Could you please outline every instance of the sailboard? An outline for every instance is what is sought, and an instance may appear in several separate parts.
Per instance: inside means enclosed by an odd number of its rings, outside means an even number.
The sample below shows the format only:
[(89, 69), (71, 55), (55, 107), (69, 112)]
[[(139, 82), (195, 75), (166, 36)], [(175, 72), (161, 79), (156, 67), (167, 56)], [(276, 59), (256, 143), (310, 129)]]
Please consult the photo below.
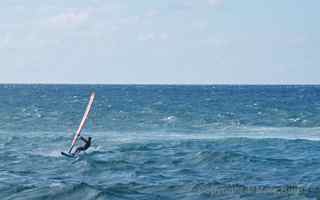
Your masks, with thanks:
[(68, 151), (69, 152), (61, 152), (62, 155), (69, 157), (75, 157), (75, 155), (71, 153), (78, 140), (88, 118), (89, 114), (92, 109), (92, 107), (95, 97), (95, 93), (93, 92), (90, 97), (89, 101), (83, 116), (79, 126), (72, 140), (71, 145)]

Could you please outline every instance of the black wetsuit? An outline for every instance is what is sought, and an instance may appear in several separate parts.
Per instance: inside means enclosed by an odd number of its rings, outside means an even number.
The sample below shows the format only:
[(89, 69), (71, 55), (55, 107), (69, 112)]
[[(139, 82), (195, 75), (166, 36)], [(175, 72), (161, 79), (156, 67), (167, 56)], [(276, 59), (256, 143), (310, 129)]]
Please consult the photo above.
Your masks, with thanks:
[(77, 154), (81, 152), (82, 151), (86, 151), (91, 145), (91, 139), (90, 137), (87, 141), (85, 138), (81, 137), (80, 138), (81, 140), (85, 142), (86, 143), (82, 146), (78, 147), (74, 153), (75, 154)]

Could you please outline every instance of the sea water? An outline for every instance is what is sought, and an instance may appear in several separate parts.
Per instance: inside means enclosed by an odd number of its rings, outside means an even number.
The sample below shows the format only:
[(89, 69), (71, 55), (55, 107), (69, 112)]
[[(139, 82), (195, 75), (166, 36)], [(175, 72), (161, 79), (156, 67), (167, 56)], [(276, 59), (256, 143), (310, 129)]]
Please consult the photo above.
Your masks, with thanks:
[[(203, 86), (183, 85), (8, 85), (0, 85), (0, 199), (75, 199), (170, 199), (299, 199), (316, 199), (320, 197), (320, 86), (275, 86), (209, 85)], [(78, 158), (74, 159), (61, 156), (60, 152), (68, 149), (73, 136), (80, 122), (90, 94), (93, 90), (97, 93), (93, 109), (82, 135), (93, 137), (92, 147)]]

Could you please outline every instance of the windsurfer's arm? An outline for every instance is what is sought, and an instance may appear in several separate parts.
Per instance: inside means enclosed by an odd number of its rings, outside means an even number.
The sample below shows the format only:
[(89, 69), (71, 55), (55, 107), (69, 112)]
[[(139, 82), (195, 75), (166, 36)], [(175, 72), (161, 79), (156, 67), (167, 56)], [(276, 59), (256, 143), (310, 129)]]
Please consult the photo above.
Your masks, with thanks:
[(88, 143), (88, 140), (87, 140), (81, 136), (80, 139), (86, 143)]

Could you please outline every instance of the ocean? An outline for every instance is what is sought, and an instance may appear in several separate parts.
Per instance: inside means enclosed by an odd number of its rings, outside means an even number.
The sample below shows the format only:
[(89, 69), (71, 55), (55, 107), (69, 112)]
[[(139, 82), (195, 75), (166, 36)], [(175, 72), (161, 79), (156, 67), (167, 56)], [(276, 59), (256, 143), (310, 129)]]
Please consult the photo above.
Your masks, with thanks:
[[(122, 199), (169, 200), (186, 199), (195, 200), (220, 199), (320, 199), (320, 86), (268, 85), (120, 85), (25, 85), (4, 84), (0, 86), (0, 200), (30, 200), (57, 199), (75, 200), (98, 199), (118, 200)], [(69, 148), (73, 135), (78, 127), (92, 90), (96, 92), (94, 106), (82, 135), (93, 138), (92, 147), (78, 158), (74, 159), (61, 156), (60, 152)]]

